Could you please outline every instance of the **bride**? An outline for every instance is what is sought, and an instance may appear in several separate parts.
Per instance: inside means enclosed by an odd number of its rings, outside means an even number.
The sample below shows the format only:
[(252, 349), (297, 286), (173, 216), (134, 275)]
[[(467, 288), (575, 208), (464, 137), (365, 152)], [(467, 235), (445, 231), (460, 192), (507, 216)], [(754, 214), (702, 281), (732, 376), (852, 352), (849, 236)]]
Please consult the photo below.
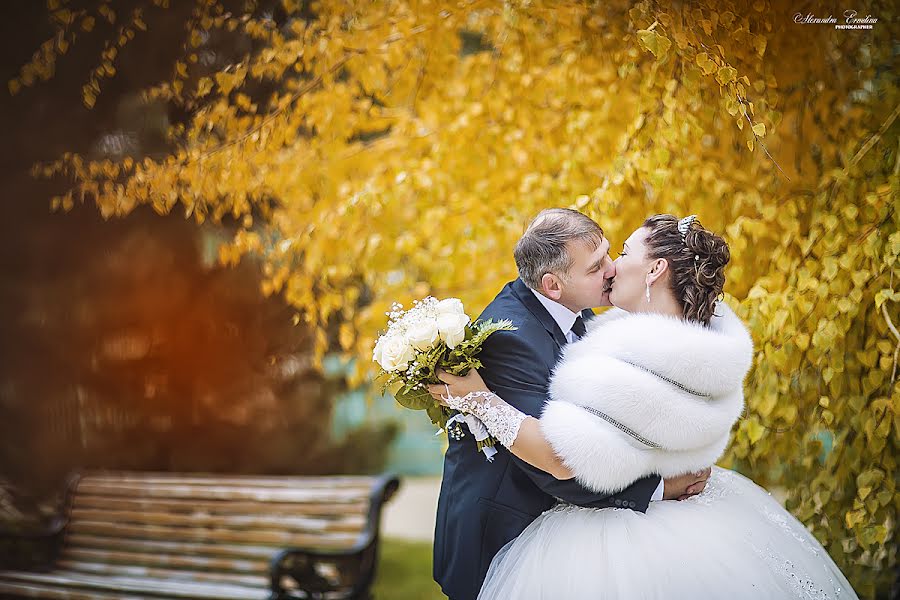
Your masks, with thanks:
[[(629, 237), (615, 265), (616, 274), (610, 285), (610, 300), (616, 307), (591, 320), (584, 338), (567, 346), (549, 384), (550, 397), (539, 420), (526, 415), (490, 392), (475, 369), (463, 378), (441, 373), (445, 385), (430, 386), (431, 394), (450, 407), (478, 417), (497, 440), (521, 459), (561, 479), (575, 478), (581, 485), (598, 492), (614, 492), (651, 473), (669, 477), (705, 468), (720, 458), (729, 441), (731, 428), (743, 409), (742, 383), (753, 359), (752, 341), (745, 327), (727, 305), (719, 301), (730, 251), (722, 238), (702, 228), (692, 216), (680, 221), (670, 215), (655, 215)], [(561, 502), (540, 516), (493, 558), (479, 600), (717, 598), (742, 599), (856, 599), (855, 592), (819, 542), (766, 491), (734, 471), (714, 467), (703, 493), (683, 500), (652, 503), (645, 514), (631, 510), (583, 508)]]

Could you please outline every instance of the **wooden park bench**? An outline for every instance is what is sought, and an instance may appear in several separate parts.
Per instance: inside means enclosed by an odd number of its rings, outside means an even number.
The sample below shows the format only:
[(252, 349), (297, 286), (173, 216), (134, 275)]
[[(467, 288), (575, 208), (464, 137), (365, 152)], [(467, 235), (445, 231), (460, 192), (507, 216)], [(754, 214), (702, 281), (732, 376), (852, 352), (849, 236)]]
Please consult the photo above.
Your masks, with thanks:
[(52, 561), (39, 571), (0, 571), (0, 598), (119, 599), (179, 598), (251, 600), (368, 598), (376, 566), (381, 505), (400, 487), (398, 478), (342, 476), (316, 477), (236, 476), (120, 472), (88, 474), (71, 478), (67, 491), (65, 514), (43, 533), (52, 544)]

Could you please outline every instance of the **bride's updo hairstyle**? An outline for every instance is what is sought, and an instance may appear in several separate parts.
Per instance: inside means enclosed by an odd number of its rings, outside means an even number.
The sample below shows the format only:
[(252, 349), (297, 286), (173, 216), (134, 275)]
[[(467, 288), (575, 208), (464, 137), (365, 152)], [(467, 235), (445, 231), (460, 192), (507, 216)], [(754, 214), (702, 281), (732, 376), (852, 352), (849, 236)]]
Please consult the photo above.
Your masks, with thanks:
[(692, 220), (684, 235), (679, 230), (679, 219), (672, 215), (660, 214), (649, 217), (642, 226), (650, 230), (645, 243), (647, 258), (654, 259), (662, 258), (668, 261), (670, 273), (670, 284), (676, 299), (682, 307), (683, 316), (686, 320), (699, 322), (708, 325), (714, 313), (716, 303), (723, 291), (725, 280), (724, 269), (730, 259), (730, 252), (727, 244), (722, 237), (703, 228), (698, 221)]

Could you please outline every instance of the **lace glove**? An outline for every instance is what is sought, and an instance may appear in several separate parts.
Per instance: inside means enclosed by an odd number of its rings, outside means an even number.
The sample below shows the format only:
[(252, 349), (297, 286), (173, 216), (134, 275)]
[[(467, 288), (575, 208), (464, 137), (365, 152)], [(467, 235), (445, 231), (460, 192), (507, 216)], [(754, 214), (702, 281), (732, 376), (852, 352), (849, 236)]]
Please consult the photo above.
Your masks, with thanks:
[(462, 397), (449, 396), (444, 398), (448, 406), (463, 413), (473, 415), (481, 421), (491, 435), (505, 447), (510, 448), (517, 437), (521, 424), (528, 415), (511, 406), (494, 393), (485, 391), (474, 391)]

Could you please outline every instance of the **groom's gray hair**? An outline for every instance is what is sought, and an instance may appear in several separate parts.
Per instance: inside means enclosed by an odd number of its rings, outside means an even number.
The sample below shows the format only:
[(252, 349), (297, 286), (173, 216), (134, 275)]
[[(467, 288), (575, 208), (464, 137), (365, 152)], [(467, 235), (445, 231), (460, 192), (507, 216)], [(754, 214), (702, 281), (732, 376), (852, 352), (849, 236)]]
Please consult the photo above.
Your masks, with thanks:
[(530, 222), (515, 248), (514, 255), (520, 278), (532, 289), (540, 291), (543, 274), (553, 273), (565, 280), (572, 265), (572, 259), (567, 249), (567, 244), (574, 241), (584, 243), (595, 250), (602, 242), (604, 235), (599, 225), (589, 217), (575, 210), (563, 208), (550, 208), (542, 211)]

